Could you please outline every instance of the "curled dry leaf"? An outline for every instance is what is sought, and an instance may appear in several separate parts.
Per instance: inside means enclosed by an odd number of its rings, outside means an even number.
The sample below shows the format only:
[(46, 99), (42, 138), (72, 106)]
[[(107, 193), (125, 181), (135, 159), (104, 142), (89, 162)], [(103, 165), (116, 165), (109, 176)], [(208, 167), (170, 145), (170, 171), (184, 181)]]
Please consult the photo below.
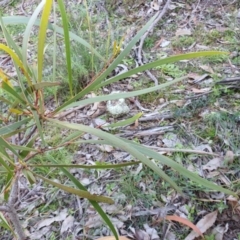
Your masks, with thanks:
[[(202, 233), (206, 232), (206, 230), (207, 230), (215, 223), (217, 216), (218, 212), (216, 211), (213, 212), (208, 214), (201, 219), (196, 225), (201, 232)], [(195, 231), (193, 231), (184, 239), (187, 240), (192, 240), (201, 235)]]
[(179, 28), (179, 30), (178, 28), (175, 35), (177, 36), (181, 36), (190, 35), (192, 34), (190, 29), (185, 28), (183, 29)]
[(206, 65), (200, 65), (200, 68), (209, 73), (214, 74), (214, 72), (212, 68), (210, 66)]

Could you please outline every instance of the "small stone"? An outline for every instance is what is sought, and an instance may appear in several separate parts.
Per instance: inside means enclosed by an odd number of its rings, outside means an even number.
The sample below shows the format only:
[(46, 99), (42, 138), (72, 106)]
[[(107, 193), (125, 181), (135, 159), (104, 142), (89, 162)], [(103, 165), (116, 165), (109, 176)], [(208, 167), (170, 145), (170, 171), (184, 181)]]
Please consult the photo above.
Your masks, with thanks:
[[(125, 101), (125, 99), (121, 98), (120, 99), (112, 100), (107, 101), (107, 109), (110, 114), (116, 117), (121, 116), (127, 114), (130, 110), (128, 106)], [(119, 91), (113, 91), (111, 94), (122, 93)]]
[(165, 102), (165, 99), (164, 98), (160, 98), (159, 101), (160, 105), (161, 104)]

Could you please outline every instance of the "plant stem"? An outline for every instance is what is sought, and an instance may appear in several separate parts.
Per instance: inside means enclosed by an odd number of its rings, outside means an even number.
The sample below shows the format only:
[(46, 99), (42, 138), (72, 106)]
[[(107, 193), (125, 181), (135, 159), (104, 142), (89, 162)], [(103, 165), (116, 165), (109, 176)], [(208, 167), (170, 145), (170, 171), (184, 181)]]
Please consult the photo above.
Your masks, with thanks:
[(11, 221), (14, 227), (16, 235), (18, 240), (26, 240), (27, 238), (22, 228), (18, 215), (14, 206), (17, 200), (18, 194), (18, 188), (19, 172), (16, 172), (15, 178), (11, 190), (9, 197), (9, 200), (7, 206), (8, 210), (8, 214)]

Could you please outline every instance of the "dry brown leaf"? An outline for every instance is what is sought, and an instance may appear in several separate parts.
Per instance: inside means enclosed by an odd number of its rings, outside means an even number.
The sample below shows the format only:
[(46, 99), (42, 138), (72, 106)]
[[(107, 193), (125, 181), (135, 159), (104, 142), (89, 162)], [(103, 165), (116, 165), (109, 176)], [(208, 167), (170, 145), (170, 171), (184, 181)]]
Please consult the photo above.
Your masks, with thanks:
[(187, 76), (189, 77), (187, 78), (193, 79), (194, 79), (194, 80), (199, 78), (201, 76), (197, 73), (190, 72)]
[(175, 234), (172, 232), (168, 231), (165, 237), (165, 239), (170, 240), (176, 240), (177, 239)]
[(236, 209), (239, 205), (238, 199), (235, 197), (231, 195), (227, 198), (229, 204), (230, 204), (233, 209)]
[(151, 240), (150, 237), (145, 231), (141, 230), (136, 230), (134, 236), (136, 240)]
[(38, 223), (37, 229), (41, 229), (43, 227), (51, 225), (54, 222), (63, 221), (67, 216), (67, 209), (63, 209), (56, 217), (52, 217), (50, 218), (44, 219)]
[(70, 215), (70, 216), (67, 217), (63, 222), (61, 228), (61, 232), (60, 230), (61, 234), (70, 229), (71, 229), (74, 223), (74, 217)]
[[(217, 216), (218, 212), (216, 211), (213, 212), (208, 214), (201, 219), (196, 225), (201, 232), (202, 233), (206, 232), (206, 230), (207, 230), (215, 223)], [(201, 235), (199, 235), (199, 234), (194, 231), (193, 231), (184, 239), (187, 240), (192, 240)]]
[(150, 237), (151, 240), (159, 240), (160, 239), (157, 233), (156, 229), (149, 227), (148, 224), (145, 224), (143, 225), (147, 233)]
[(212, 234), (214, 234), (214, 239), (217, 240), (222, 240), (224, 235), (224, 232), (225, 234), (228, 230), (228, 223), (224, 226), (219, 225), (215, 227), (212, 231)]
[(202, 236), (203, 238), (203, 236), (200, 229), (187, 219), (177, 216), (173, 215), (174, 216), (166, 216), (166, 219), (174, 221), (176, 221), (185, 225), (193, 229), (193, 232), (197, 234), (197, 236)]
[(233, 163), (234, 157), (234, 153), (231, 151), (227, 151), (224, 158), (224, 162), (227, 163), (231, 163), (229, 164)]
[[(160, 6), (157, 0), (153, 0), (151, 3), (151, 8), (156, 11), (159, 11), (160, 7)], [(160, 1), (160, 3), (161, 3), (161, 2)]]
[[(102, 237), (95, 240), (115, 240), (117, 239), (113, 236), (105, 236), (107, 237)], [(121, 237), (120, 235), (119, 240), (131, 240), (129, 238), (122, 236)]]
[(205, 170), (207, 170), (212, 171), (217, 169), (218, 168), (223, 166), (223, 158), (219, 157), (217, 157), (211, 160), (206, 164), (201, 167)]
[(185, 28), (183, 29), (179, 28), (179, 30), (178, 28), (175, 34), (176, 36), (180, 36), (191, 35), (192, 34), (190, 29)]
[(207, 72), (210, 72), (208, 73), (214, 74), (214, 73), (213, 69), (209, 66), (205, 65), (201, 65), (200, 68)]
[(205, 93), (210, 91), (212, 89), (210, 88), (203, 88), (201, 89), (193, 88), (191, 89), (193, 93)]

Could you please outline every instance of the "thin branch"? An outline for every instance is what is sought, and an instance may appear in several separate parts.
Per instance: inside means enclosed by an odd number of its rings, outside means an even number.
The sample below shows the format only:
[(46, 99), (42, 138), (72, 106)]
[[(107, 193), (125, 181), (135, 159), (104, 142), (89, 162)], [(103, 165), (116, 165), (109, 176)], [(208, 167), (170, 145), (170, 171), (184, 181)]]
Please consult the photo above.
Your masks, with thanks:
[(27, 238), (23, 231), (18, 215), (15, 209), (10, 206), (8, 207), (11, 209), (8, 213), (10, 219), (13, 225), (17, 236), (18, 236), (18, 240), (26, 240)]

